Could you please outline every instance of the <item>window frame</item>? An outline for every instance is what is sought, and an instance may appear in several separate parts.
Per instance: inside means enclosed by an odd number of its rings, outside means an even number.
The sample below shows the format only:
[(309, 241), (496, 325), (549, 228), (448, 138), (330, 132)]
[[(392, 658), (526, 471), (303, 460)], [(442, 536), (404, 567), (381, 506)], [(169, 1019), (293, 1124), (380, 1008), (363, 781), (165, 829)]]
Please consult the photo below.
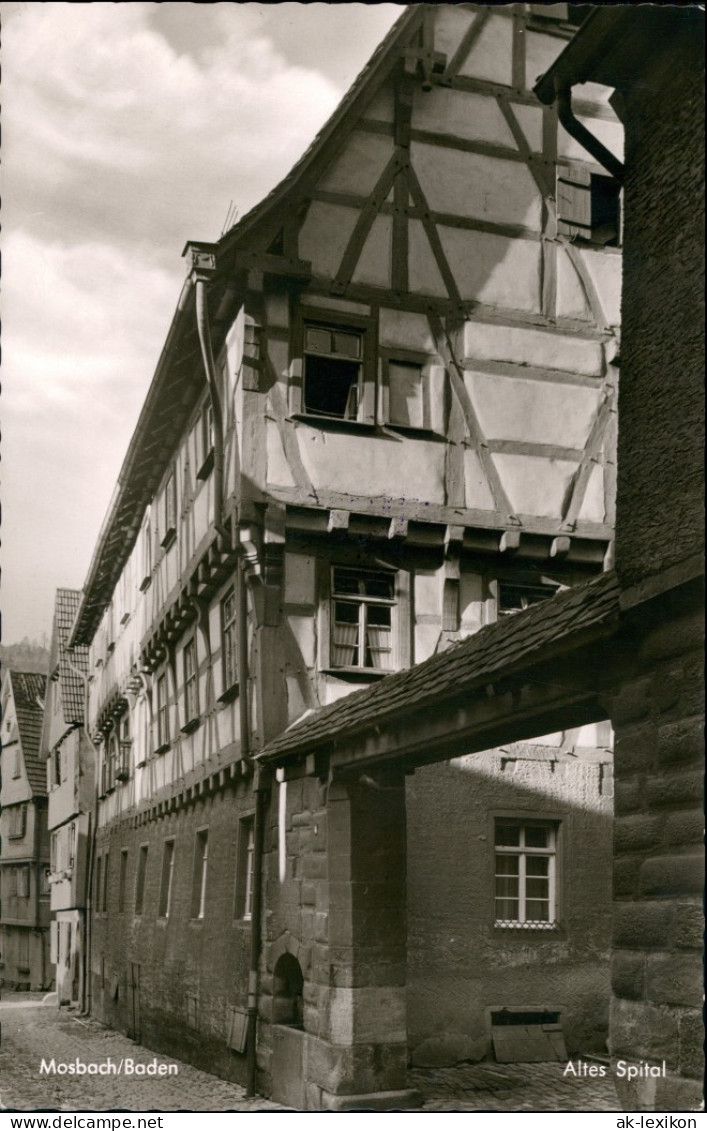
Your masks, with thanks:
[(164, 839), (158, 909), (158, 919), (168, 920), (172, 909), (174, 878), (174, 868), (176, 849), (176, 837), (169, 837)]
[(214, 465), (214, 425), (213, 406), (209, 395), (202, 406), (197, 421), (196, 439), (197, 447), (197, 467), (196, 476), (197, 480), (204, 481), (209, 477)]
[[(409, 667), (412, 655), (411, 628), (411, 584), (409, 572), (393, 564), (389, 565), (377, 560), (370, 565), (362, 565), (358, 560), (348, 561), (343, 557), (330, 560), (323, 560), (319, 562), (320, 578), (319, 656), (318, 669), (321, 673), (349, 680), (370, 681)], [(334, 627), (334, 569), (343, 569), (361, 573), (385, 573), (393, 576), (393, 597), (390, 602), (382, 601), (391, 606), (391, 666), (387, 668), (336, 665), (332, 662)]]
[[(585, 246), (620, 250), (623, 243), (623, 197), (621, 184), (604, 170), (592, 168), (567, 158), (558, 160), (556, 171), (556, 181), (557, 235)], [(601, 225), (595, 215), (597, 193), (601, 184), (605, 187), (611, 186), (615, 199), (615, 236), (608, 240), (596, 238)]]
[(8, 840), (23, 840), (27, 832), (27, 818), (28, 802), (21, 802), (21, 803), (8, 806), (10, 820), (8, 834)]
[(182, 731), (188, 733), (198, 725), (200, 717), (199, 710), (199, 676), (198, 647), (195, 633), (184, 645), (182, 652), (183, 689), (184, 723)]
[[(347, 428), (357, 429), (374, 427), (377, 421), (376, 388), (376, 368), (377, 348), (375, 319), (370, 315), (349, 313), (322, 307), (301, 306), (294, 324), (294, 339), (292, 345), (292, 355), (297, 361), (290, 366), (289, 400), (291, 416), (318, 427)], [(361, 339), (359, 386), (359, 396), (356, 417), (349, 417), (312, 411), (306, 404), (306, 358), (314, 353), (306, 349), (306, 331), (309, 326), (325, 330), (359, 334)], [(314, 356), (327, 357), (333, 354), (315, 352)], [(343, 357), (339, 360), (353, 360)]]
[(176, 468), (172, 467), (165, 481), (162, 502), (162, 514), (164, 525), (164, 531), (160, 543), (163, 548), (167, 549), (176, 541), (177, 521), (177, 479)]
[(190, 919), (198, 921), (205, 919), (206, 889), (208, 874), (209, 846), (209, 827), (204, 827), (196, 830), (195, 834), (192, 882), (191, 909)]
[(159, 754), (169, 749), (171, 742), (169, 689), (168, 674), (166, 670), (158, 675), (154, 685), (155, 689), (155, 707), (156, 743), (155, 752)]
[[(563, 822), (559, 818), (542, 815), (528, 814), (500, 813), (493, 815), (491, 823), (493, 851), (491, 860), (492, 870), (492, 911), (494, 929), (506, 931), (556, 931), (560, 928), (562, 908), (561, 887), (561, 841)], [(528, 897), (527, 879), (547, 879), (548, 920), (527, 918), (525, 905), (530, 901), (545, 902), (544, 897)], [(518, 897), (498, 895), (497, 880), (517, 877), (507, 873), (499, 873), (498, 856), (518, 855)], [(526, 860), (531, 857), (548, 859), (547, 877), (528, 877)], [(549, 834), (547, 847), (527, 845), (525, 841), (527, 828), (544, 828)], [(496, 844), (499, 826), (516, 827), (519, 831), (518, 846)], [(504, 899), (518, 902), (518, 918), (499, 918), (497, 914), (498, 901)]]
[[(222, 696), (226, 696), (237, 689), (239, 684), (238, 663), (238, 623), (237, 590), (235, 585), (229, 588), (219, 602), (221, 639)], [(228, 600), (233, 600), (233, 611), (229, 618), (226, 614), (226, 604)], [(232, 655), (231, 661), (227, 663), (227, 657)], [(232, 647), (226, 646), (232, 643)]]
[(236, 868), (236, 882), (234, 908), (234, 919), (244, 922), (252, 922), (254, 886), (253, 886), (255, 851), (255, 813), (244, 814), (239, 820)]
[(120, 914), (124, 913), (125, 909), (127, 886), (127, 875), (129, 850), (126, 848), (122, 848), (120, 854), (119, 880), (117, 912)]
[[(384, 347), (379, 350), (381, 376), (379, 394), (379, 419), (386, 428), (415, 436), (446, 436), (449, 424), (450, 395), (446, 369), (438, 356), (421, 351), (395, 347)], [(397, 421), (391, 418), (391, 366), (397, 364), (404, 366), (419, 366), (422, 389), (422, 424)]]
[(143, 914), (146, 883), (147, 868), (149, 856), (149, 843), (141, 843), (138, 848), (138, 854), (135, 881), (134, 914), (138, 916)]

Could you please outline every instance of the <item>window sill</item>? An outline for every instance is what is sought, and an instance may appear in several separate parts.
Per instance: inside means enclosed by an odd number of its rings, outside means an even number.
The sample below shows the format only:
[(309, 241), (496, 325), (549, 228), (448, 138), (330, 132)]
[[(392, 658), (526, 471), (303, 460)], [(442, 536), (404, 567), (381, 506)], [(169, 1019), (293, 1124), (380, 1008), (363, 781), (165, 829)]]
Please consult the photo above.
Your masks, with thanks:
[(537, 934), (557, 934), (561, 932), (560, 924), (556, 922), (545, 923), (502, 921), (494, 921), (494, 930), (506, 932), (523, 933), (529, 932)]
[(160, 755), (164, 753), (170, 749), (172, 743), (168, 742), (164, 743), (158, 747), (155, 751), (155, 755)]
[(196, 478), (202, 481), (206, 480), (209, 476), (214, 466), (214, 450), (212, 447), (196, 473)]
[(289, 419), (305, 423), (313, 427), (335, 431), (347, 431), (375, 433), (377, 429), (374, 421), (362, 421), (333, 417), (322, 416), (315, 414), (303, 412), (290, 414)]
[(369, 682), (381, 679), (388, 675), (394, 674), (397, 669), (386, 670), (352, 667), (327, 667), (318, 669), (321, 674), (335, 676), (350, 681), (357, 679), (362, 681)]
[(160, 544), (165, 550), (169, 549), (173, 545), (176, 540), (176, 528), (172, 527), (167, 531)]
[(400, 433), (405, 436), (415, 439), (433, 440), (440, 442), (448, 442), (445, 436), (431, 428), (421, 427), (388, 421), (382, 427), (383, 432), (395, 434)]
[(182, 727), (180, 729), (182, 734), (190, 734), (200, 727), (201, 719), (197, 717), (190, 720)]
[(221, 696), (218, 697), (217, 702), (225, 704), (229, 703), (237, 697), (239, 692), (239, 683), (235, 682), (225, 689)]

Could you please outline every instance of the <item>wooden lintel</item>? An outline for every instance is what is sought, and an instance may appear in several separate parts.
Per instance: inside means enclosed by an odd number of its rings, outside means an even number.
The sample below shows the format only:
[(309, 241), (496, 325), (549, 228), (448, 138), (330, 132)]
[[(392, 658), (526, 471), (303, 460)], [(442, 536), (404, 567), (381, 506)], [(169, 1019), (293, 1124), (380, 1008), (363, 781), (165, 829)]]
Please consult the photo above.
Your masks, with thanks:
[(306, 261), (290, 256), (279, 256), (271, 253), (253, 252), (239, 252), (237, 256), (237, 269), (242, 270), (254, 270), (266, 274), (287, 276), (303, 279), (310, 279), (312, 271), (311, 261)]

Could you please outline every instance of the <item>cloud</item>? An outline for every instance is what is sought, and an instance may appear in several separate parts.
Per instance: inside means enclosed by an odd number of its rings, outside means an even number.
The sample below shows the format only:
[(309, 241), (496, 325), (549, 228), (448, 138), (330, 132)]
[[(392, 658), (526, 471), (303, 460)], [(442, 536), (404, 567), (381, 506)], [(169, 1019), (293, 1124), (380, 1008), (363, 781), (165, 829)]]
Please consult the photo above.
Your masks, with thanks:
[(3, 546), (4, 615), (6, 636), (38, 635), (48, 625), (54, 588), (61, 584), (81, 587), (105, 510), (177, 302), (171, 274), (116, 248), (94, 243), (73, 247), (56, 242), (50, 245), (20, 231), (4, 239), (4, 273), (10, 282), (3, 305), (3, 447), (4, 477)]
[(116, 3), (3, 4), (4, 300), (3, 304), (4, 460), (3, 616), (5, 640), (49, 631), (55, 587), (80, 587), (135, 423), (174, 311), (183, 274), (181, 252), (185, 239), (216, 239), (232, 200), (242, 216), (285, 175), (310, 142), (399, 10), (389, 5)]
[(175, 246), (186, 238), (217, 238), (231, 198), (244, 213), (287, 172), (336, 105), (341, 91), (316, 71), (286, 61), (268, 37), (240, 33), (249, 5), (228, 5), (231, 14), (219, 13), (220, 40), (198, 58), (177, 51), (149, 25), (145, 4), (82, 4), (30, 5), (10, 21), (5, 33), (5, 137), (11, 221), (23, 224), (33, 217), (35, 227), (51, 238), (70, 232), (85, 240), (110, 232), (116, 242), (139, 244), (141, 252), (159, 258), (179, 254)]

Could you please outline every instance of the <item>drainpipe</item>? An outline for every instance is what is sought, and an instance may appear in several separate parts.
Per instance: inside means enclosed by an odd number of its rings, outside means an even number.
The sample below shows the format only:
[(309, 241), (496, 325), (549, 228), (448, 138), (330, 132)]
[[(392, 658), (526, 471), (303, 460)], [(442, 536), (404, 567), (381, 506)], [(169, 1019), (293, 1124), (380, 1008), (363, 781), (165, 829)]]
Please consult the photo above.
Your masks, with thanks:
[(223, 444), (223, 413), (214, 360), (211, 339), (206, 288), (207, 280), (206, 276), (200, 273), (195, 273), (195, 291), (197, 326), (203, 362), (209, 388), (213, 418), (214, 438), (214, 510), (213, 517), (214, 527), (230, 546), (231, 540), (230, 531), (225, 530), (222, 523), (224, 459)]
[(248, 983), (247, 1026), (247, 1070), (246, 1097), (253, 1097), (256, 1093), (256, 1051), (258, 1004), (258, 982), (261, 932), (262, 902), (262, 872), (265, 807), (265, 790), (261, 781), (259, 767), (254, 781), (255, 797), (253, 883), (253, 898), (251, 924), (250, 955), (250, 965)]
[(556, 80), (556, 96), (558, 107), (558, 117), (565, 130), (589, 153), (605, 168), (616, 181), (622, 184), (624, 179), (624, 165), (575, 117), (572, 107), (572, 90), (569, 84), (561, 85), (559, 80)]

